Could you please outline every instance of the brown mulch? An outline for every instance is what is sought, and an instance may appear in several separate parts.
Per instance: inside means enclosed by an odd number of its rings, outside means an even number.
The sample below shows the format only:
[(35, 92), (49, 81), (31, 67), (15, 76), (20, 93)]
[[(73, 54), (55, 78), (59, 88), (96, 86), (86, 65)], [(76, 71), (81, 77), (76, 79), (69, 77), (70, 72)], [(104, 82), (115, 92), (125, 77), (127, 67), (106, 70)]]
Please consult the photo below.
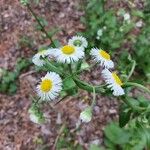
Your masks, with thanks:
[[(97, 96), (97, 104), (94, 109), (94, 114), (93, 121), (87, 124), (82, 124), (80, 131), (74, 131), (78, 122), (78, 118), (81, 110), (85, 108), (91, 100), (91, 95), (84, 91), (80, 91), (80, 94), (73, 98), (69, 97), (63, 102), (57, 105), (53, 110), (46, 106), (44, 110), (46, 117), (47, 115), (48, 122), (41, 126), (30, 122), (28, 114), (28, 109), (31, 103), (30, 95), (33, 94), (34, 89), (37, 82), (38, 81), (36, 75), (32, 75), (25, 76), (19, 80), (20, 84), (18, 92), (13, 96), (9, 96), (0, 94), (0, 150), (30, 150), (39, 148), (39, 144), (37, 144), (37, 140), (41, 138), (44, 144), (48, 144), (48, 148), (52, 149), (59, 131), (59, 130), (64, 121), (71, 132), (73, 132), (75, 136), (74, 142), (76, 141), (87, 149), (90, 143), (103, 143), (103, 130), (105, 125), (112, 120), (117, 118), (117, 101), (115, 101), (111, 98)], [(0, 67), (11, 70), (13, 69), (17, 58), (22, 57), (32, 57), (39, 45), (48, 45), (49, 41), (42, 38), (40, 33), (34, 29), (35, 21), (26, 9), (26, 8), (21, 6), (18, 0), (0, 0), (0, 15), (1, 13), (0, 22)], [(57, 0), (53, 1), (45, 0), (38, 6), (34, 7), (35, 12), (41, 16), (45, 17), (49, 24), (46, 30), (48, 30), (54, 27), (58, 27), (62, 30), (56, 35), (63, 44), (72, 35), (76, 34), (76, 32), (84, 30), (84, 26), (80, 22), (80, 18), (84, 13), (78, 9), (79, 1), (67, 0)], [(85, 80), (92, 80), (92, 84), (99, 84), (101, 82), (96, 75), (100, 73), (96, 67), (91, 73), (87, 71)], [(20, 44), (20, 39), (25, 35), (33, 40), (31, 49)]]

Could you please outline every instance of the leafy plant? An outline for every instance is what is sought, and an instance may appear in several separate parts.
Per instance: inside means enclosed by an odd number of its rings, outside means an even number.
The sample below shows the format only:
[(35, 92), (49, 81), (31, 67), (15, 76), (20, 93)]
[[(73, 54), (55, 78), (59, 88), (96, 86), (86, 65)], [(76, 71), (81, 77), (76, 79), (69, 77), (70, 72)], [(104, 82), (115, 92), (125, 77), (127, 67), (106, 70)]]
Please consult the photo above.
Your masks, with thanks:
[[(114, 66), (109, 54), (102, 49), (98, 49), (101, 47), (105, 49), (110, 49), (110, 53), (116, 54), (117, 50), (120, 49), (123, 44), (129, 40), (137, 44), (134, 36), (130, 36), (130, 31), (134, 28), (134, 23), (130, 19), (130, 15), (123, 10), (120, 10), (120, 17), (125, 20), (121, 21), (113, 9), (105, 9), (105, 0), (95, 0), (91, 1), (87, 1), (86, 10), (86, 16), (83, 20), (87, 26), (87, 32), (85, 34), (88, 38), (90, 42), (88, 49), (87, 46), (87, 42), (85, 38), (80, 36), (75, 36), (68, 41), (67, 45), (61, 46), (59, 40), (53, 40), (52, 34), (48, 33), (45, 28), (45, 25), (34, 12), (30, 4), (26, 5), (28, 9), (32, 14), (40, 27), (40, 29), (50, 41), (51, 43), (47, 48), (35, 54), (32, 60), (34, 64), (40, 68), (40, 70), (47, 71), (47, 73), (41, 80), (41, 81), (37, 87), (38, 98), (33, 101), (37, 106), (41, 105), (44, 101), (51, 102), (62, 92), (65, 96), (54, 104), (55, 105), (64, 99), (64, 97), (71, 96), (78, 93), (78, 89), (84, 90), (93, 94), (92, 103), (80, 113), (80, 120), (87, 123), (92, 120), (93, 108), (96, 103), (96, 94), (115, 96), (119, 96), (120, 103), (119, 122), (119, 126), (117, 123), (113, 123), (107, 126), (104, 131), (106, 138), (105, 142), (106, 148), (113, 150), (117, 149), (128, 150), (132, 149), (135, 150), (141, 150), (145, 148), (150, 148), (150, 135), (149, 131), (150, 123), (150, 119), (149, 115), (150, 111), (150, 105), (149, 101), (142, 97), (129, 96), (129, 92), (132, 87), (135, 87), (141, 89), (145, 92), (150, 93), (150, 90), (146, 87), (138, 83), (129, 81), (135, 70), (136, 62), (130, 54), (126, 53), (122, 57), (122, 64), (123, 70), (122, 74), (124, 78), (122, 82), (115, 72), (111, 72), (111, 70)], [(88, 83), (80, 79), (80, 76), (83, 71), (89, 70), (96, 65), (100, 65), (102, 68), (102, 75), (105, 80), (106, 84), (94, 85)], [(59, 141), (57, 141), (57, 149), (68, 148), (74, 149), (72, 142), (68, 137), (68, 131), (64, 129), (64, 134), (60, 136)], [(132, 12), (135, 16), (143, 18), (143, 13), (140, 11), (134, 11)], [(95, 64), (89, 65), (86, 63), (87, 58), (92, 60)], [(93, 146), (92, 144), (91, 149), (101, 149), (97, 146)], [(133, 65), (125, 67), (129, 61)], [(89, 49), (94, 46), (99, 47), (99, 48)], [(143, 39), (143, 44), (148, 42)], [(33, 109), (30, 115), (33, 115), (34, 109)], [(35, 116), (39, 119), (36, 112)]]
[(10, 71), (3, 69), (2, 70), (1, 75), (2, 73), (0, 80), (0, 92), (10, 94), (10, 95), (15, 94), (18, 88), (18, 85), (17, 80), (21, 72), (25, 69), (30, 65), (30, 62), (28, 60), (20, 58), (20, 60), (19, 58), (16, 64), (15, 69), (14, 71)]

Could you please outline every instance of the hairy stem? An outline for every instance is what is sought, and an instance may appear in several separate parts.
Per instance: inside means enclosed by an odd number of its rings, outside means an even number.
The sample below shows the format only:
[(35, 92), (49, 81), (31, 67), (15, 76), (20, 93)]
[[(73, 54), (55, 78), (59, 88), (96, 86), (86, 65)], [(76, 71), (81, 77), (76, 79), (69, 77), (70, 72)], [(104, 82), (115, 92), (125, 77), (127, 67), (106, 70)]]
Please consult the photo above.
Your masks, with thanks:
[(53, 42), (52, 38), (45, 29), (45, 28), (42, 24), (37, 16), (28, 3), (27, 5), (26, 5), (28, 9), (31, 13), (41, 28), (41, 30), (44, 34), (45, 32), (46, 37), (49, 38), (50, 42), (51, 42), (52, 46), (56, 47), (55, 43)]
[(133, 64), (132, 63), (132, 67), (126, 80), (127, 82), (129, 80), (133, 73), (135, 69), (136, 63), (136, 61), (132, 60)]
[(132, 109), (135, 111), (139, 112), (147, 110), (145, 109), (147, 108), (143, 108), (132, 104), (130, 100), (130, 99), (127, 98), (129, 97), (123, 97), (120, 99)]
[(132, 82), (127, 82), (126, 81), (125, 86), (134, 86), (141, 89), (146, 92), (150, 94), (150, 90), (144, 86), (140, 84)]
[(76, 77), (73, 77), (74, 80), (78, 87), (89, 92), (93, 92), (93, 86), (95, 88), (95, 92), (98, 93), (104, 93), (105, 92), (105, 88), (104, 90), (103, 85), (101, 86), (94, 86), (82, 81)]
[(96, 98), (95, 87), (93, 85), (93, 100), (91, 105), (92, 109), (96, 103)]

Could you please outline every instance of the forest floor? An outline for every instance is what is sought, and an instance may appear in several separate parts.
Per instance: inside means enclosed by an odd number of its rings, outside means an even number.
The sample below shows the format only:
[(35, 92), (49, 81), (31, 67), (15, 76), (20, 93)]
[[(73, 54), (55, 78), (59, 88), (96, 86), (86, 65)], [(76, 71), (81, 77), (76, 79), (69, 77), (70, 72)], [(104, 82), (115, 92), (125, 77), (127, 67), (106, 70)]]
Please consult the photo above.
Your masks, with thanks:
[[(97, 101), (94, 110), (93, 121), (87, 124), (81, 124), (80, 130), (76, 130), (76, 127), (79, 123), (79, 113), (90, 103), (91, 95), (84, 91), (80, 91), (80, 94), (73, 97), (69, 97), (67, 98), (52, 109), (47, 106), (44, 107), (44, 111), (47, 118), (47, 123), (43, 125), (39, 125), (32, 123), (29, 119), (28, 110), (31, 104), (30, 95), (34, 94), (35, 87), (39, 80), (39, 75), (29, 73), (33, 70), (33, 66), (32, 66), (21, 74), (19, 80), (19, 89), (15, 95), (11, 96), (0, 94), (0, 150), (29, 150), (42, 149), (45, 144), (49, 150), (53, 148), (59, 134), (59, 130), (64, 124), (69, 131), (71, 140), (73, 144), (81, 144), (86, 150), (90, 143), (97, 143), (101, 144), (103, 141), (103, 130), (105, 125), (109, 122), (118, 118), (117, 111), (118, 113), (118, 104), (116, 100), (108, 97), (96, 96)], [(17, 58), (21, 57), (32, 58), (33, 54), (35, 54), (40, 45), (48, 45), (50, 40), (45, 40), (41, 37), (41, 33), (34, 28), (35, 21), (25, 7), (21, 6), (18, 0), (0, 0), (0, 12), (1, 16), (0, 21), (0, 67), (11, 70), (14, 68)], [(79, 4), (79, 1), (67, 0), (56, 0), (54, 1), (45, 0), (38, 6), (34, 7), (35, 12), (41, 16), (46, 18), (48, 22), (47, 30), (51, 29), (54, 27), (62, 28), (56, 37), (64, 44), (68, 38), (80, 31), (84, 31), (85, 27), (80, 23), (80, 17), (85, 14), (78, 8)], [(87, 72), (83, 74), (84, 79), (94, 84), (100, 84), (101, 82), (98, 75), (98, 68), (93, 68), (91, 72)], [(24, 37), (28, 37), (31, 41), (31, 48), (23, 44), (22, 41)]]

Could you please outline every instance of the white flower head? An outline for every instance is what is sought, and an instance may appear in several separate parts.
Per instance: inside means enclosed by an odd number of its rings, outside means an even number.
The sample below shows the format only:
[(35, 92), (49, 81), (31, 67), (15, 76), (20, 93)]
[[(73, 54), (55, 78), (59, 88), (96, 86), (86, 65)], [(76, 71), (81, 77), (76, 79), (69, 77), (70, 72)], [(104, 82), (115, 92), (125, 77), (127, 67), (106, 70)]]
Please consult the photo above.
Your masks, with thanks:
[(129, 13), (125, 13), (123, 17), (124, 17), (124, 21), (126, 21), (130, 20), (130, 14)]
[(72, 45), (78, 47), (80, 47), (87, 48), (88, 44), (87, 40), (85, 40), (87, 39), (81, 36), (73, 36), (70, 40), (69, 38), (68, 45)]
[(99, 29), (97, 32), (97, 36), (102, 36), (103, 34), (103, 29)]
[(43, 59), (41, 58), (44, 58), (52, 54), (53, 53), (53, 49), (49, 48), (51, 49), (39, 51), (38, 53), (33, 56), (32, 61), (34, 64), (40, 67), (44, 65), (45, 63)]
[(85, 110), (80, 113), (80, 120), (83, 122), (87, 123), (91, 121), (92, 117), (92, 108), (91, 107), (87, 107)]
[(55, 59), (59, 62), (63, 63), (67, 63), (69, 64), (73, 62), (77, 62), (78, 60), (83, 58), (84, 56), (84, 48), (82, 47), (76, 47), (72, 45), (66, 45), (56, 50), (55, 55)]
[(115, 72), (111, 72), (107, 69), (105, 69), (102, 71), (102, 75), (108, 85), (108, 89), (109, 88), (113, 91), (113, 95), (116, 96), (120, 96), (125, 94), (124, 89), (121, 87), (123, 84), (119, 77), (118, 76)]
[(55, 99), (59, 94), (62, 89), (62, 80), (59, 75), (54, 72), (48, 72), (42, 79), (41, 77), (41, 81), (40, 83), (37, 87), (37, 92), (38, 96), (42, 99), (41, 100), (51, 101)]
[(99, 63), (100, 63), (100, 65), (106, 68), (113, 68), (114, 66), (114, 64), (110, 57), (110, 55), (105, 51), (101, 49), (96, 48), (92, 48), (90, 54), (93, 58), (94, 60), (95, 61)]

